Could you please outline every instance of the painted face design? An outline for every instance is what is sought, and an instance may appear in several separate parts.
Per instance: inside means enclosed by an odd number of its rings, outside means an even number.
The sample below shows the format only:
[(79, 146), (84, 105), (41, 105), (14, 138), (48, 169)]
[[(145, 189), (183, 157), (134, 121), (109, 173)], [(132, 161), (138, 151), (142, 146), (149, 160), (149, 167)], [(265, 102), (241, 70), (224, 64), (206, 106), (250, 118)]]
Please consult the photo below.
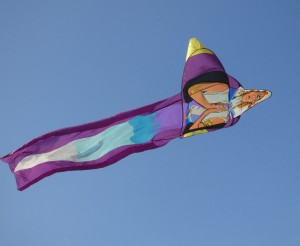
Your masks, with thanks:
[(249, 91), (248, 91), (242, 95), (242, 102), (245, 103), (251, 103), (253, 105), (255, 104), (265, 97), (268, 93), (266, 90), (251, 90)]

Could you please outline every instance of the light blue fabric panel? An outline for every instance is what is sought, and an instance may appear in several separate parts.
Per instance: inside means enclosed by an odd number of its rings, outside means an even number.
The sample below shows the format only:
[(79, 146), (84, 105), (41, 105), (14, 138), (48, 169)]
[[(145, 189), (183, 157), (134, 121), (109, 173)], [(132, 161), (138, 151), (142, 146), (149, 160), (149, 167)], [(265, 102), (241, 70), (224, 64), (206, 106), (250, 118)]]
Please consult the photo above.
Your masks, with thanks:
[(95, 160), (103, 156), (112, 150), (125, 145), (131, 145), (135, 143), (130, 139), (134, 134), (133, 127), (127, 122), (113, 126), (98, 134), (92, 137), (81, 139), (74, 142), (77, 150), (77, 157), (78, 161), (90, 161)]

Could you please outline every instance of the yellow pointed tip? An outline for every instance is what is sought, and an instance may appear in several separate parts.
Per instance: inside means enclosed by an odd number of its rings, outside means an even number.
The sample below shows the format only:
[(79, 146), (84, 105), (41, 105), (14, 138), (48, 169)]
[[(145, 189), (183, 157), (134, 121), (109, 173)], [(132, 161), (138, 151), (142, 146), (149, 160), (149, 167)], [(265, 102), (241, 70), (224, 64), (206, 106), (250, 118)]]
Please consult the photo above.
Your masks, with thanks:
[(199, 42), (197, 38), (191, 38), (189, 41), (189, 43), (186, 57), (186, 61), (192, 56), (199, 54), (205, 53), (212, 54), (214, 53), (212, 52), (205, 47), (204, 45)]
[(197, 38), (191, 38), (189, 42), (189, 47), (190, 45), (197, 49), (207, 48), (202, 44), (201, 44)]

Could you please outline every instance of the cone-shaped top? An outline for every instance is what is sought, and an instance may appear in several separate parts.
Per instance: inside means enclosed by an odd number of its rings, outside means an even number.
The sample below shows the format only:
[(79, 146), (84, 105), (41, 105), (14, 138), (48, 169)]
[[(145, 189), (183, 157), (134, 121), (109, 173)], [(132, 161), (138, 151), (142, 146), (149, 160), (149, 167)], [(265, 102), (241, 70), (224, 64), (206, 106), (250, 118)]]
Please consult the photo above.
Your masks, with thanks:
[(187, 61), (190, 57), (197, 55), (203, 53), (214, 54), (213, 52), (209, 50), (195, 38), (191, 38), (189, 42), (186, 58)]

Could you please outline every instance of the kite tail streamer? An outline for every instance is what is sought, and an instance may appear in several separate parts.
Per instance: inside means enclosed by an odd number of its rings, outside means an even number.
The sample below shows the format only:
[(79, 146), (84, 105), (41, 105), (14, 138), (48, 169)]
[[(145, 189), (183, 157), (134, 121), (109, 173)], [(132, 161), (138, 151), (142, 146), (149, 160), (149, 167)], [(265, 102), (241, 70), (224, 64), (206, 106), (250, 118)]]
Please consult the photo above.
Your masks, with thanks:
[(102, 120), (78, 126), (61, 129), (41, 136), (31, 141), (12, 153), (1, 158), (4, 162), (8, 163), (11, 170), (15, 176), (18, 190), (23, 190), (42, 179), (57, 172), (76, 170), (83, 170), (101, 168), (110, 165), (131, 154), (160, 147), (166, 144), (171, 140), (180, 136), (182, 128), (182, 105), (181, 94), (177, 95), (161, 101)]

